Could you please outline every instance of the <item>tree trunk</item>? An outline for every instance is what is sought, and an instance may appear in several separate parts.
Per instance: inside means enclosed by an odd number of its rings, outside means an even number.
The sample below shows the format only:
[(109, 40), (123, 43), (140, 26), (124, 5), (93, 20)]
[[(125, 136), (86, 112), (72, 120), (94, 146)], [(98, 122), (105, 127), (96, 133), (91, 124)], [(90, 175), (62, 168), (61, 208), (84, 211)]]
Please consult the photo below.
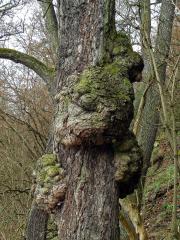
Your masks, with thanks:
[[(144, 166), (143, 175), (145, 178), (147, 170), (150, 165), (150, 160), (158, 127), (159, 121), (159, 110), (161, 106), (160, 103), (160, 95), (157, 89), (157, 82), (153, 80), (153, 83), (148, 90), (146, 97), (146, 103), (142, 115), (143, 116), (140, 123), (141, 127), (138, 137), (139, 143), (142, 147), (144, 155)], [(162, 86), (164, 84), (166, 77), (167, 60), (169, 55), (169, 51), (171, 42), (172, 28), (173, 24), (174, 14), (175, 7), (171, 0), (163, 0), (162, 3), (160, 15), (159, 20), (158, 31), (156, 39), (155, 52), (154, 54)], [(144, 39), (146, 51), (151, 48), (151, 44), (147, 40), (145, 35)], [(148, 55), (146, 58), (150, 58)], [(149, 77), (147, 80), (149, 81)]]
[[(123, 33), (117, 33), (115, 29), (115, 1), (105, 0), (86, 0), (82, 1), (62, 0), (58, 2), (59, 21), (60, 55), (57, 82), (57, 93), (55, 97), (57, 104), (54, 125), (54, 150), (57, 156), (56, 161), (51, 155), (49, 159), (43, 158), (38, 161), (39, 167), (37, 171), (37, 185), (35, 193), (37, 202), (48, 211), (55, 213), (59, 232), (59, 239), (64, 240), (90, 240), (119, 240), (119, 197), (124, 197), (133, 190), (138, 181), (140, 176), (142, 156), (134, 136), (130, 133), (128, 129), (133, 116), (133, 102), (134, 96), (131, 82), (136, 80), (143, 67), (142, 60), (138, 54), (133, 52), (130, 42)], [(50, 159), (52, 165), (50, 170)]]
[[(114, 180), (115, 166), (114, 164), (113, 149), (111, 145), (104, 144), (100, 146), (91, 145), (83, 145), (82, 142), (80, 146), (67, 148), (60, 144), (58, 151), (58, 155), (63, 168), (67, 171), (68, 180), (67, 181), (67, 192), (63, 206), (57, 210), (56, 217), (59, 230), (59, 238), (69, 240), (77, 239), (80, 240), (86, 239), (99, 240), (119, 240), (119, 223), (118, 218), (119, 206), (118, 201), (119, 197), (117, 184)], [(75, 1), (65, 0), (60, 2), (60, 10), (61, 14), (60, 19), (60, 27), (61, 44), (60, 48), (61, 58), (60, 60), (59, 89), (62, 89), (66, 85), (67, 77), (74, 73), (81, 72), (89, 65), (96, 65), (99, 61), (101, 57), (103, 45), (104, 31), (103, 27), (104, 23), (104, 13), (107, 17), (106, 22), (109, 34), (114, 31), (114, 0), (111, 5), (110, 1)], [(109, 29), (110, 23), (110, 17), (112, 21), (112, 30)]]
[(26, 239), (29, 240), (45, 240), (46, 238), (46, 232), (48, 220), (48, 213), (45, 211), (41, 209), (36, 205), (38, 204), (33, 203), (32, 207), (30, 212), (29, 219), (27, 227), (27, 232)]
[(63, 168), (68, 169), (69, 175), (68, 188), (65, 201), (62, 209), (59, 209), (57, 215), (56, 214), (59, 230), (60, 239), (72, 240), (75, 239), (108, 240), (110, 239), (115, 240), (119, 240), (119, 222), (118, 218), (119, 206), (118, 201), (119, 197), (118, 190), (118, 186), (113, 177), (115, 169), (114, 168), (114, 161), (113, 150), (110, 145), (104, 145), (99, 147), (95, 146), (81, 147), (65, 150), (60, 149), (60, 153), (65, 152), (60, 156), (63, 161)]
[[(26, 240), (46, 240), (47, 232), (47, 228), (49, 216), (49, 213), (43, 209), (39, 207), (35, 201), (33, 201), (31, 207), (27, 222), (26, 235)], [(52, 153), (53, 146), (52, 145), (52, 135), (51, 133), (48, 139), (45, 152), (48, 153)]]
[[(61, 38), (60, 49), (61, 56), (60, 61), (58, 81), (58, 97), (56, 97), (58, 104), (58, 108), (55, 121), (55, 148), (60, 163), (62, 167), (66, 172), (66, 177), (67, 191), (65, 196), (64, 203), (55, 210), (60, 239), (72, 240), (74, 239), (83, 240), (87, 239), (98, 240), (115, 240), (120, 238), (119, 231), (119, 223), (118, 219), (119, 213), (119, 196), (125, 196), (128, 191), (133, 191), (133, 185), (138, 182), (141, 163), (135, 159), (138, 166), (134, 168), (136, 173), (132, 173), (134, 181), (131, 178), (131, 186), (124, 184), (115, 181), (115, 173), (118, 167), (115, 163), (113, 141), (122, 141), (128, 130), (129, 125), (132, 118), (132, 98), (123, 105), (119, 102), (117, 105), (123, 107), (120, 111), (122, 115), (121, 120), (114, 120), (118, 119), (116, 110), (111, 110), (114, 97), (111, 99), (111, 90), (113, 89), (113, 94), (121, 83), (124, 77), (131, 73), (130, 78), (134, 79), (137, 72), (132, 71), (132, 66), (134, 66), (133, 51), (126, 38), (122, 40), (125, 36), (121, 35), (118, 50), (114, 45), (117, 40), (117, 34), (115, 28), (115, 1), (104, 0), (94, 1), (76, 1), (64, 0), (59, 3), (60, 21), (60, 34)], [(128, 52), (132, 53), (131, 60), (127, 63), (123, 62), (123, 65), (132, 63), (126, 68), (124, 76), (122, 70), (118, 65), (119, 78), (118, 82), (114, 82), (113, 73), (110, 69), (115, 60), (115, 56), (121, 55), (120, 59), (125, 59), (129, 57)], [(137, 57), (138, 73), (142, 70), (142, 61)], [(125, 177), (128, 179), (129, 169), (127, 166), (127, 172), (126, 177), (123, 171), (122, 183)], [(129, 46), (129, 50), (121, 50), (125, 45)], [(103, 79), (109, 84), (105, 87), (103, 84)], [(107, 73), (104, 73), (104, 65), (108, 68)], [(99, 102), (102, 108), (97, 111)], [(120, 162), (120, 168), (124, 169)], [(121, 177), (120, 171), (117, 175)], [(125, 89), (123, 94), (127, 94)], [(129, 95), (132, 90), (132, 86)]]

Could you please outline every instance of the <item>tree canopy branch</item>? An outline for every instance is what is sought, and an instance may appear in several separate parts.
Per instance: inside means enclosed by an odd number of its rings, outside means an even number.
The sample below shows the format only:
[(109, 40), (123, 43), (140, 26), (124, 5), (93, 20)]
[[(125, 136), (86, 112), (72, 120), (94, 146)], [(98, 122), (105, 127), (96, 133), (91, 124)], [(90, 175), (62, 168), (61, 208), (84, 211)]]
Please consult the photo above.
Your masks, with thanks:
[(0, 58), (5, 59), (11, 60), (16, 63), (20, 63), (31, 69), (39, 75), (45, 82), (47, 85), (53, 79), (55, 72), (55, 70), (56, 69), (47, 67), (46, 65), (34, 57), (16, 50), (11, 49), (7, 48), (0, 48)]

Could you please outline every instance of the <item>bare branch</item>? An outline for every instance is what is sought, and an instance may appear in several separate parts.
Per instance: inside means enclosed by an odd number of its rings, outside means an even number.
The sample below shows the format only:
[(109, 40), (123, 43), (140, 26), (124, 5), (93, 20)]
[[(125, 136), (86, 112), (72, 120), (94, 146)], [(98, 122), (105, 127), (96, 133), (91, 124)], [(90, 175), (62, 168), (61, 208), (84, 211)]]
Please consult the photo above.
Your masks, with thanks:
[(54, 78), (55, 70), (54, 68), (50, 68), (48, 67), (43, 63), (34, 57), (29, 55), (12, 49), (4, 48), (0, 48), (0, 58), (7, 59), (11, 60), (16, 63), (20, 63), (31, 69), (39, 75), (45, 82), (45, 83), (49, 85), (50, 81)]

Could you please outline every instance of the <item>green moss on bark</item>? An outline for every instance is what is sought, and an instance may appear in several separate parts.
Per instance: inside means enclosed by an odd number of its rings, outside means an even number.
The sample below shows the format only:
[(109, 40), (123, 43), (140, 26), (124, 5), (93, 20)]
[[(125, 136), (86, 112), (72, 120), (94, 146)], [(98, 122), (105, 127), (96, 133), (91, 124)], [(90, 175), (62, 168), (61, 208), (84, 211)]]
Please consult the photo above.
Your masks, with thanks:
[(126, 64), (123, 65), (119, 59), (113, 63), (107, 64), (102, 67), (92, 67), (85, 70), (80, 76), (79, 80), (75, 86), (74, 91), (81, 95), (85, 95), (83, 99), (84, 102), (86, 97), (86, 104), (89, 105), (96, 101), (98, 106), (100, 98), (102, 102), (103, 101), (107, 101), (107, 104), (110, 105), (108, 102), (110, 99), (111, 104), (115, 105), (119, 104), (119, 101), (123, 102), (131, 99), (132, 97), (131, 93), (132, 87), (127, 75), (127, 68)]
[[(69, 84), (68, 88), (65, 86), (57, 96), (56, 100), (58, 101), (60, 110), (56, 119), (57, 133), (60, 142), (66, 146), (75, 145), (79, 145), (85, 142), (87, 143), (92, 142), (98, 145), (111, 142), (115, 139), (121, 139), (123, 132), (126, 132), (133, 117), (133, 105), (134, 95), (132, 82), (136, 81), (137, 77), (140, 79), (139, 73), (142, 71), (141, 58), (138, 54), (133, 52), (129, 38), (122, 32), (118, 33), (114, 30), (110, 30), (109, 25), (106, 25), (104, 31), (107, 36), (105, 45), (103, 47), (101, 60), (98, 65), (89, 67), (79, 74), (70, 76), (66, 79)], [(109, 8), (111, 4), (109, 0), (106, 7)], [(105, 16), (109, 18), (111, 16)]]
[(41, 185), (45, 185), (45, 183), (50, 182), (56, 182), (56, 179), (53, 178), (57, 176), (62, 174), (62, 170), (59, 166), (59, 165), (56, 160), (56, 155), (54, 154), (45, 154), (39, 159), (37, 163), (37, 167), (36, 176), (37, 182), (40, 182)]
[(58, 203), (60, 201), (64, 199), (66, 189), (66, 185), (64, 181), (65, 175), (65, 171), (60, 166), (56, 159), (56, 155), (52, 154), (45, 154), (37, 161), (37, 165), (35, 177), (36, 179), (36, 187), (34, 195), (35, 195), (35, 199), (38, 205), (44, 209), (49, 211), (50, 210), (54, 208)]
[(39, 164), (43, 167), (54, 165), (56, 162), (56, 156), (53, 154), (46, 154), (42, 156), (38, 161)]

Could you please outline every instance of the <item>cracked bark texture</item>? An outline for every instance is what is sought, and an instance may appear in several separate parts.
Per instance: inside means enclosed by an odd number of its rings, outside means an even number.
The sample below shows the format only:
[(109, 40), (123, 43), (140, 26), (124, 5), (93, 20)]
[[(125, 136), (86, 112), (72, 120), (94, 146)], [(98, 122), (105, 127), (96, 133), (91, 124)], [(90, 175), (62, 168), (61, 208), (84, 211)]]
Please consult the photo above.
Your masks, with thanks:
[(101, 146), (91, 146), (83, 147), (85, 146), (75, 148), (65, 149), (61, 146), (59, 150), (61, 157), (63, 160), (63, 167), (68, 170), (68, 181), (66, 197), (64, 204), (58, 211), (56, 216), (60, 239), (76, 239), (80, 240), (85, 239), (98, 239), (104, 240), (108, 239), (117, 240), (119, 239), (119, 233), (118, 214), (119, 210), (118, 199), (118, 184), (113, 180), (114, 168), (114, 161), (112, 147), (105, 145)]
[(46, 232), (48, 221), (48, 214), (45, 210), (41, 209), (39, 209), (38, 205), (34, 202), (32, 205), (32, 207), (29, 215), (29, 219), (26, 231), (26, 238), (24, 239), (31, 240), (45, 240), (46, 238), (47, 232)]

